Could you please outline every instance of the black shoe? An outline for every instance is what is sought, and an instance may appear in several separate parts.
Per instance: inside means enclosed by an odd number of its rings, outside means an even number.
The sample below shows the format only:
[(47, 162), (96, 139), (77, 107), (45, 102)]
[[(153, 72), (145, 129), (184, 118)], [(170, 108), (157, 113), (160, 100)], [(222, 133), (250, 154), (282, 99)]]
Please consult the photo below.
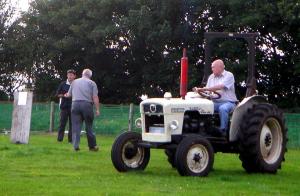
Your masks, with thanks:
[(73, 149), (76, 151), (80, 151), (80, 148), (78, 147)]
[(63, 140), (61, 139), (57, 139), (58, 142), (63, 142)]
[(93, 148), (89, 148), (89, 151), (93, 151), (96, 152), (100, 149), (99, 148), (98, 146), (94, 146)]

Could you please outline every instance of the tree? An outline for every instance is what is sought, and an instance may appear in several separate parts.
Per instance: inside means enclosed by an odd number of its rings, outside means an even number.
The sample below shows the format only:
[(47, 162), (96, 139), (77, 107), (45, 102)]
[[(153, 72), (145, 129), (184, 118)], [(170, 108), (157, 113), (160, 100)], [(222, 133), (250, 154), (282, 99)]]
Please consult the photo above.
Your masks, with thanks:
[[(247, 32), (258, 32), (259, 36), (257, 40), (258, 49), (257, 66), (258, 88), (261, 94), (265, 94), (268, 98), (270, 102), (277, 103), (284, 107), (299, 107), (299, 78), (299, 67), (300, 63), (299, 54), (300, 32), (300, 6), (299, 1), (295, 0), (291, 1), (276, 0), (266, 1), (249, 1), (246, 3), (242, 1), (230, 0), (232, 1), (222, 1), (221, 7), (228, 7), (222, 16), (220, 22), (224, 22), (229, 30)], [(247, 12), (241, 12), (241, 10), (247, 10)]]
[(12, 73), (8, 71), (10, 67), (10, 65), (12, 61), (12, 56), (10, 55), (10, 51), (7, 47), (7, 40), (9, 36), (10, 23), (11, 23), (13, 12), (13, 8), (10, 6), (9, 1), (5, 0), (0, 0), (0, 87), (1, 93), (4, 95), (0, 97), (5, 97), (5, 93), (11, 94), (11, 90), (16, 78), (12, 77), (11, 78)]
[[(151, 96), (160, 96), (167, 91), (171, 91), (174, 96), (178, 96), (179, 89), (180, 61), (183, 47), (188, 48), (189, 68), (189, 88), (200, 84), (202, 79), (204, 59), (204, 46), (203, 33), (208, 31), (243, 32), (258, 32), (257, 45), (257, 68), (258, 88), (261, 94), (266, 95), (272, 103), (278, 103), (282, 106), (289, 107), (288, 102), (297, 106), (299, 97), (299, 72), (300, 68), (299, 59), (299, 3), (295, 0), (291, 1), (275, 0), (268, 1), (208, 0), (203, 1), (189, 0), (167, 0), (163, 1), (155, 0), (139, 0), (135, 1), (125, 0), (70, 0), (66, 1), (54, 0), (48, 1), (36, 0), (17, 26), (16, 35), (20, 47), (14, 47), (16, 54), (20, 55), (17, 65), (22, 68), (35, 85), (36, 91), (49, 83), (41, 81), (43, 74), (54, 74), (49, 80), (60, 78), (64, 77), (66, 70), (70, 68), (76, 69), (80, 73), (83, 68), (90, 67), (94, 72), (93, 79), (97, 82), (103, 103), (111, 103), (138, 102), (138, 97), (145, 92)], [(236, 73), (240, 94), (242, 94), (245, 71), (247, 51), (244, 42), (233, 42), (226, 40), (217, 40), (214, 44), (214, 52), (212, 58), (223, 58), (228, 68)], [(24, 52), (26, 58), (21, 57)]]

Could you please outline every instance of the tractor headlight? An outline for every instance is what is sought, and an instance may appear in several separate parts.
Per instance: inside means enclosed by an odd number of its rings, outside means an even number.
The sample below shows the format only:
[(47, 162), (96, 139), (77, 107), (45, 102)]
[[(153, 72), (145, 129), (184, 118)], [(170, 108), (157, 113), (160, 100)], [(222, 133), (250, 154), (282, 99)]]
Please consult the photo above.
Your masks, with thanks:
[(175, 120), (171, 121), (171, 123), (169, 125), (170, 129), (174, 131), (175, 130), (177, 129), (179, 124), (177, 120)]
[(138, 128), (142, 128), (142, 122), (141, 118), (139, 118), (135, 120), (135, 126)]

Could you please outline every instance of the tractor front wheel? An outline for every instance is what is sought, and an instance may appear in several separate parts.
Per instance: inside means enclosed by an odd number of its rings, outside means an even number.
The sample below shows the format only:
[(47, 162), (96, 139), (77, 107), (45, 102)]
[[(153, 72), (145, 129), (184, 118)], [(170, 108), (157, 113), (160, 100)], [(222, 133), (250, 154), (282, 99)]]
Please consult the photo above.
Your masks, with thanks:
[(176, 155), (175, 154), (176, 166), (178, 171), (180, 175), (185, 176), (207, 176), (211, 169), (212, 169), (214, 161), (214, 152), (212, 146), (208, 140), (198, 136), (193, 135), (189, 136), (188, 136), (181, 141), (177, 148)]
[(138, 170), (144, 170), (146, 167), (149, 161), (150, 157), (150, 149), (139, 146), (138, 145), (138, 141), (142, 140), (141, 139), (141, 135), (140, 133), (132, 132), (125, 132), (118, 136), (114, 143), (112, 147), (111, 154), (112, 163), (117, 170), (121, 172), (131, 171)]

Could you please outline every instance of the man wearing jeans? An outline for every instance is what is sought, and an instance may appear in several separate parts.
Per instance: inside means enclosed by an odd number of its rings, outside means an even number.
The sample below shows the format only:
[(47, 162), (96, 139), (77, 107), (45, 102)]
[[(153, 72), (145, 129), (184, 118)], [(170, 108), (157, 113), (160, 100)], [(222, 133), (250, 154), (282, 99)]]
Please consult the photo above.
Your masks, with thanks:
[(92, 71), (89, 69), (84, 69), (82, 73), (82, 77), (73, 81), (70, 88), (68, 92), (65, 96), (72, 97), (72, 107), (71, 111), (72, 117), (72, 136), (73, 146), (75, 151), (79, 151), (80, 135), (83, 121), (85, 122), (86, 132), (87, 136), (88, 144), (90, 151), (99, 151), (96, 143), (96, 138), (94, 133), (92, 129), (93, 125), (94, 116), (93, 105), (95, 106), (95, 112), (97, 117), (100, 114), (99, 109), (99, 102), (98, 91), (97, 86), (95, 82), (91, 80), (92, 75)]
[(233, 74), (230, 72), (225, 70), (225, 66), (222, 60), (218, 59), (213, 62), (211, 66), (212, 70), (213, 73), (209, 76), (206, 87), (202, 88), (197, 88), (197, 90), (202, 91), (210, 90), (211, 91), (216, 91), (220, 93), (221, 97), (220, 99), (215, 99), (214, 102), (214, 108), (215, 112), (218, 112), (220, 117), (220, 125), (219, 132), (221, 136), (226, 137), (226, 135), (228, 128), (229, 117), (229, 113), (235, 108), (237, 100), (235, 93), (235, 89), (234, 84), (235, 82)]

